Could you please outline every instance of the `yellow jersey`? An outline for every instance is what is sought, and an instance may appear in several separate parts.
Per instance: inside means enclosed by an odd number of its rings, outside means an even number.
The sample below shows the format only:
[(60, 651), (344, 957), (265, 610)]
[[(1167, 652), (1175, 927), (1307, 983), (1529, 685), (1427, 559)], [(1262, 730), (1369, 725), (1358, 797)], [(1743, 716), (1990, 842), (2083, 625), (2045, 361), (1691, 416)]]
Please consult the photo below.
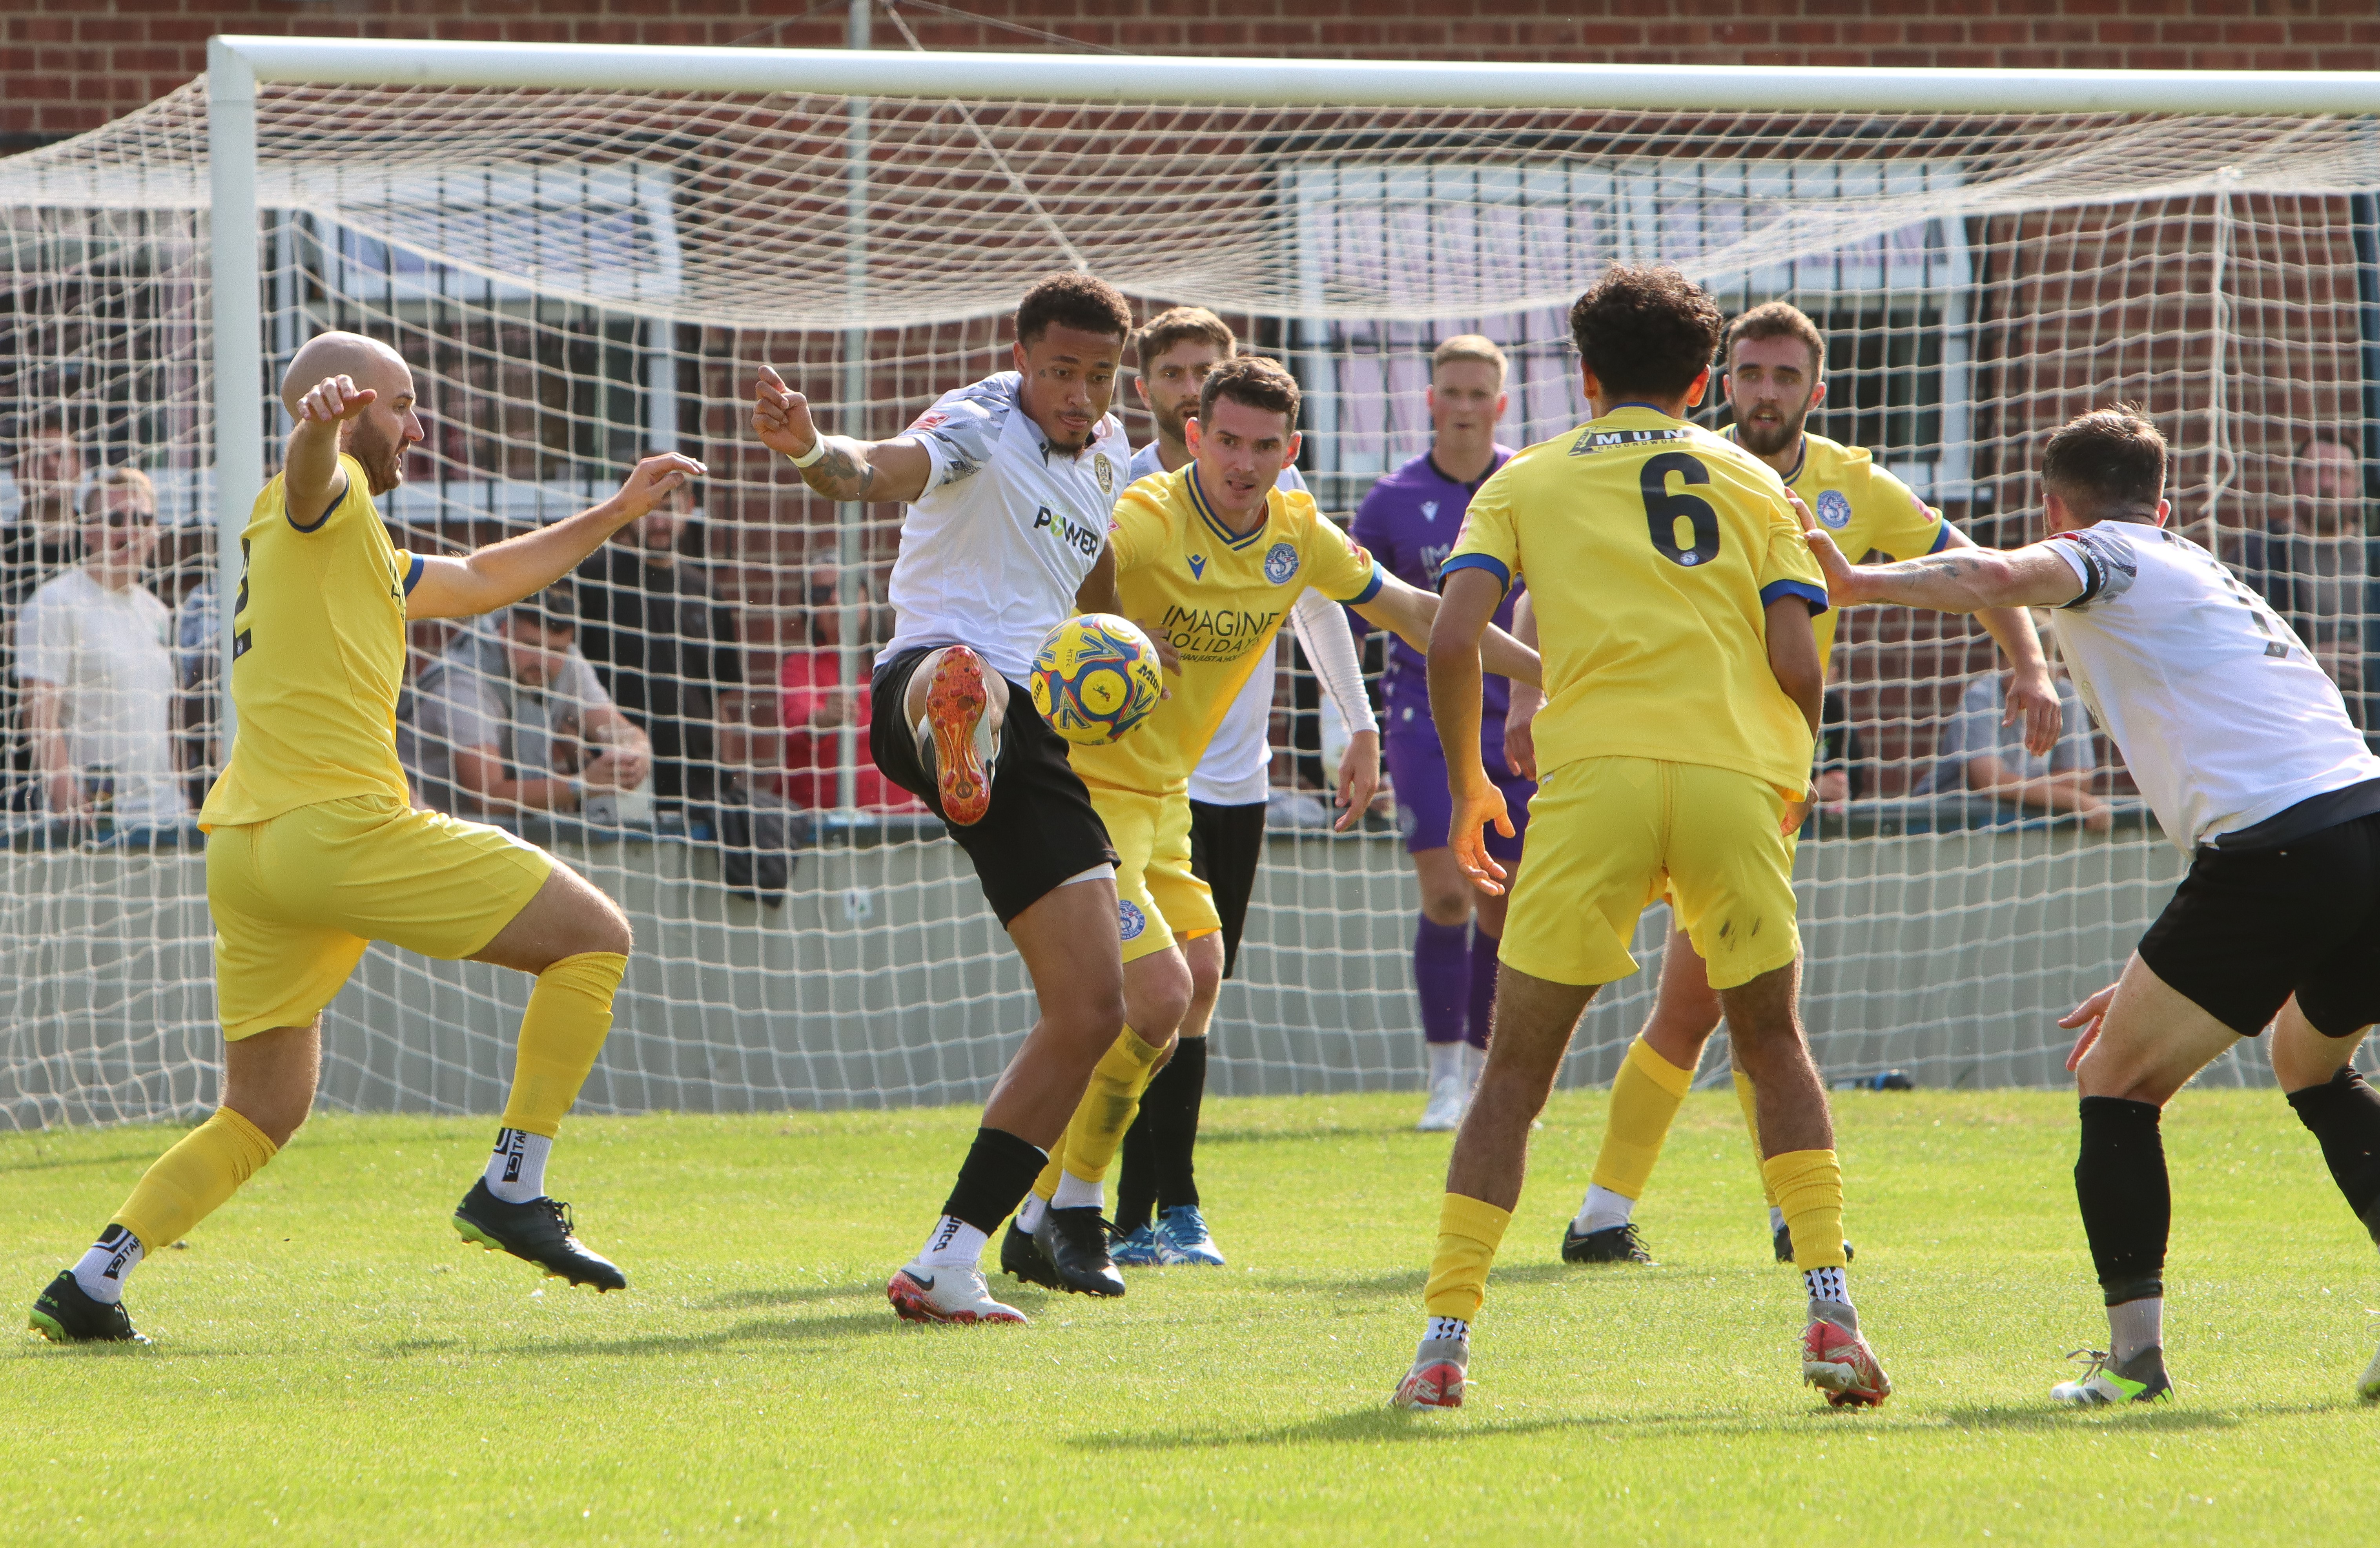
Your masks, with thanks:
[(1536, 619), (1548, 700), (1533, 725), (1541, 771), (1586, 757), (1628, 756), (1730, 769), (1765, 780), (1797, 798), (1807, 788), (1814, 740), (1801, 712), (1778, 685), (1767, 663), (1765, 607), (1784, 595), (1804, 599), (1814, 615), (1828, 606), (1822, 574), (1807, 549), (1776, 472), (1728, 440), (1648, 408), (1630, 405), (1513, 457), (1476, 493), (1442, 574), (1477, 567), (1511, 587), (1525, 578)]
[(333, 508), (307, 526), (286, 506), (283, 477), (276, 475), (259, 495), (241, 536), (242, 577), (234, 607), (231, 688), (237, 729), (227, 764), (208, 795), (200, 818), (203, 828), (259, 823), (300, 807), (343, 798), (378, 794), (408, 804), (407, 783), (395, 749), (395, 713), (407, 662), (406, 597), (421, 574), (422, 559), (395, 549), (371, 501), (364, 469), (354, 457), (341, 457), (347, 489)]
[(1071, 764), (1086, 783), (1161, 796), (1185, 789), (1209, 741), (1301, 593), (1310, 587), (1342, 603), (1363, 603), (1378, 593), (1385, 580), (1371, 555), (1322, 516), (1308, 493), (1270, 490), (1263, 522), (1236, 536), (1216, 516), (1198, 483), (1195, 461), (1172, 472), (1148, 475), (1128, 487), (1111, 513), (1109, 542), (1115, 552), (1119, 596), (1125, 614), (1167, 637), (1180, 655), (1180, 674), (1168, 680), (1171, 694), (1141, 726), (1112, 745), (1071, 749)]
[[(1804, 433), (1801, 459), (1784, 481), (1853, 564), (1878, 551), (1894, 562), (1936, 553), (1949, 542), (1950, 526), (1939, 511), (1929, 506), (1898, 477), (1876, 463), (1870, 451)], [(1821, 660), (1830, 652), (1839, 615), (1831, 609), (1813, 620)]]

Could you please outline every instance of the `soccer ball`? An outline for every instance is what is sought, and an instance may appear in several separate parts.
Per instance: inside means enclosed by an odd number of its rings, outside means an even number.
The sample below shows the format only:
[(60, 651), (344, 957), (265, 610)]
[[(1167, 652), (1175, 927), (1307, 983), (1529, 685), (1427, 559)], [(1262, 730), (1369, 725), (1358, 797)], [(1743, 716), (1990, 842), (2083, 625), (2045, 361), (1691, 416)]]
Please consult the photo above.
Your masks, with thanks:
[(1042, 642), (1030, 672), (1029, 686), (1035, 709), (1059, 736), (1075, 745), (1097, 746), (1114, 742), (1148, 717), (1158, 707), (1162, 692), (1159, 655), (1146, 633), (1131, 620), (1110, 613), (1073, 616), (1054, 628)]

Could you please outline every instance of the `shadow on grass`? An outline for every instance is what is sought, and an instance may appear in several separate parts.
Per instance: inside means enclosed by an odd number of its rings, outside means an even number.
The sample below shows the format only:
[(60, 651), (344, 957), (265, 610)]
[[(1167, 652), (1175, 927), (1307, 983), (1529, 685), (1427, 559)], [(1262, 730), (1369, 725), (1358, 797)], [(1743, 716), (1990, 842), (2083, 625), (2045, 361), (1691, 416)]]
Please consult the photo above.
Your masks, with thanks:
[[(1251, 1287), (1291, 1290), (1343, 1298), (1386, 1298), (1418, 1295), (1428, 1278), (1426, 1266), (1366, 1275), (1346, 1276), (1305, 1276), (1267, 1273), (1257, 1275)], [(1556, 1262), (1533, 1262), (1497, 1266), (1491, 1275), (1490, 1286), (1577, 1283), (1584, 1287), (1597, 1287), (1596, 1269)], [(1626, 1286), (1658, 1285), (1666, 1279), (1700, 1281), (1709, 1276), (1706, 1271), (1681, 1269), (1671, 1274), (1639, 1267), (1626, 1270)]]
[(797, 1285), (729, 1292), (693, 1305), (693, 1310), (720, 1311), (773, 1308), (854, 1298), (881, 1298), (885, 1289), (883, 1278), (844, 1285)]
[(1419, 1444), (1460, 1442), (1474, 1437), (1524, 1435), (1556, 1432), (1624, 1430), (1632, 1436), (1720, 1436), (1806, 1433), (1813, 1420), (1826, 1422), (1837, 1417), (1826, 1408), (1759, 1419), (1726, 1414), (1630, 1413), (1477, 1418), (1403, 1411), (1390, 1406), (1384, 1397), (1379, 1405), (1284, 1425), (1233, 1431), (1221, 1429), (1111, 1432), (1072, 1437), (1065, 1444), (1084, 1452), (1189, 1450), (1357, 1443)]
[(2351, 1405), (2341, 1401), (2288, 1405), (2255, 1405), (2234, 1408), (2199, 1409), (2163, 1404), (2128, 1407), (2117, 1409), (2075, 1409), (2063, 1407), (1956, 1408), (1943, 1411), (1940, 1422), (1952, 1429), (2043, 1432), (2069, 1430), (2080, 1424), (2108, 1432), (2157, 1433), (2236, 1429), (2246, 1420), (2311, 1415), (2346, 1408)]
[(75, 1156), (36, 1156), (25, 1160), (0, 1164), (0, 1176), (75, 1169), (112, 1167), (135, 1164), (145, 1165), (153, 1161), (179, 1137), (178, 1130), (175, 1135), (161, 1137), (158, 1144), (137, 1151)]
[[(536, 1358), (559, 1357), (577, 1358), (690, 1355), (735, 1346), (777, 1343), (835, 1342), (902, 1333), (906, 1327), (886, 1309), (815, 1317), (747, 1321), (727, 1328), (604, 1338), (552, 1339), (474, 1347), (473, 1353)], [(391, 1359), (448, 1348), (446, 1341), (420, 1340), (384, 1347), (381, 1352)]]
[(1391, 1123), (1376, 1125), (1326, 1124), (1278, 1128), (1200, 1128), (1196, 1139), (1199, 1146), (1255, 1142), (1303, 1142), (1359, 1138), (1375, 1138), (1410, 1132), (1410, 1125)]

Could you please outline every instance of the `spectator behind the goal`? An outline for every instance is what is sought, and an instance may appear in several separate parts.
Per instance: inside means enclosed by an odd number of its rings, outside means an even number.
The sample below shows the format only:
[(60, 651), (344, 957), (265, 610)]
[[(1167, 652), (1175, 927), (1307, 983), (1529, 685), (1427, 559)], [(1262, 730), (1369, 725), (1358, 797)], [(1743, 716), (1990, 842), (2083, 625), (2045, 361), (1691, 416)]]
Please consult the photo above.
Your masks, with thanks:
[(2025, 748), (2023, 724), (2005, 725), (2004, 673), (1987, 669), (1969, 681), (1959, 710), (1943, 728), (1937, 762), (1911, 794), (1944, 796), (1965, 793), (1990, 797), (1998, 805), (2019, 811), (2079, 814), (2085, 829), (2106, 832), (2111, 825), (2110, 803), (2089, 789), (2096, 763), (2087, 712), (2063, 667), (2056, 669), (2061, 718), (2058, 738), (2046, 755), (2035, 755)]
[(2364, 631), (2372, 571), (2368, 553), (2362, 459), (2336, 432), (2319, 432), (2302, 438), (2291, 450), (2289, 496), (2277, 506), (2267, 529), (2242, 533), (2236, 555), (2244, 578), (2310, 648), (2318, 665), (2340, 689), (2356, 724), (2367, 732), (2374, 728), (2364, 706)]
[(783, 653), (780, 669), (785, 798), (792, 806), (814, 811), (840, 807), (844, 726), (850, 726), (856, 764), (853, 799), (859, 809), (877, 811), (923, 811), (923, 803), (885, 778), (868, 754), (871, 708), (869, 696), (845, 682), (836, 570), (824, 566), (809, 571), (805, 600), (806, 644), (794, 644)]
[(706, 567), (681, 557), (683, 540), (698, 514), (689, 484), (682, 485), (645, 516), (624, 528), (579, 566), (575, 577), (578, 606), (577, 647), (620, 711), (646, 733), (652, 748), (654, 799), (662, 806), (709, 808), (733, 780), (720, 763), (719, 733), (722, 704), (744, 685), (738, 632), (733, 611), (719, 603)]
[(40, 804), (54, 815), (138, 831), (178, 826), (188, 811), (185, 797), (175, 776), (173, 714), (175, 675), (169, 639), (172, 614), (140, 581), (157, 540), (154, 493), (147, 475), (128, 467), (107, 469), (86, 498), (81, 566), (55, 575), (34, 591), (15, 621), (16, 671)]
[(652, 753), (648, 737), (619, 711), (574, 642), (579, 623), (576, 599), (566, 580), (512, 605), (492, 627), (477, 626), (459, 634), (415, 686), (407, 762), (426, 805), (460, 816), (491, 818), (580, 813), (590, 798), (648, 788)]
[(20, 417), (18, 434), (0, 466), (0, 619), (6, 622), (0, 629), (0, 780), (10, 788), (6, 803), (11, 808), (39, 807), (43, 801), (37, 782), (26, 781), (31, 764), (29, 732), (17, 690), (18, 676), (13, 664), (16, 621), (35, 588), (73, 558), (85, 472), (80, 453), (57, 408)]

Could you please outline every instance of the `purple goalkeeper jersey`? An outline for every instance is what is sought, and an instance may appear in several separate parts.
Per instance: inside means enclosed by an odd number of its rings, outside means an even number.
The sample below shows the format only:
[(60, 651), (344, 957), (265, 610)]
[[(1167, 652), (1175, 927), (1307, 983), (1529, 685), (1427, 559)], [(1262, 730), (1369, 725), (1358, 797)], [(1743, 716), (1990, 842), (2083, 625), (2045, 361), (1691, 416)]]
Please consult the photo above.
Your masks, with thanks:
[[(1417, 590), (1439, 591), (1441, 567), (1458, 538), (1471, 496), (1513, 453), (1499, 445), (1488, 469), (1475, 481), (1458, 481), (1443, 472), (1427, 452), (1378, 480), (1363, 498), (1350, 532), (1384, 567)], [(1418, 735), (1436, 738), (1428, 703), (1426, 658), (1402, 640), (1391, 636), (1382, 684), (1385, 736)], [(1509, 705), (1509, 680), (1492, 674), (1484, 676), (1481, 734), (1483, 758), (1490, 770), (1501, 772), (1504, 721)], [(1492, 622), (1510, 630), (1518, 587), (1505, 597)], [(1366, 625), (1357, 617), (1354, 626), (1361, 632)]]

